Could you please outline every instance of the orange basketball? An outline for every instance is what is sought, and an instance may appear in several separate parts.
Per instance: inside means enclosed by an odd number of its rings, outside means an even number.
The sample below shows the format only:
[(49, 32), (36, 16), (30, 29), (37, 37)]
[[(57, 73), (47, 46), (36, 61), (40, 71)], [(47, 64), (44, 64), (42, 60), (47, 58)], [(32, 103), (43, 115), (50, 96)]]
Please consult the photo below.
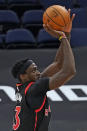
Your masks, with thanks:
[(62, 6), (58, 5), (55, 5), (48, 7), (44, 13), (43, 16), (43, 23), (46, 24), (50, 25), (51, 28), (57, 30), (63, 31), (63, 27), (65, 27), (68, 23), (70, 20), (70, 16), (66, 8)]

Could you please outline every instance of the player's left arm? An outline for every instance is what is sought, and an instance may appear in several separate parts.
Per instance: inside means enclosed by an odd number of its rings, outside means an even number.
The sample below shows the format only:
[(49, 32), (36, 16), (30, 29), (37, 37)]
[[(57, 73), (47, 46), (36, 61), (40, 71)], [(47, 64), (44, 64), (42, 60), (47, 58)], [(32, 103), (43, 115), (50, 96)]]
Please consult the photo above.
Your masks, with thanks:
[[(55, 58), (52, 64), (51, 64), (41, 73), (41, 77), (49, 77), (53, 75), (57, 72), (61, 70), (63, 64), (64, 56), (61, 46), (60, 46), (58, 50), (57, 51)], [(66, 27), (64, 29), (65, 34), (70, 44), (70, 39), (71, 35), (70, 35), (72, 27), (72, 22), (75, 16), (75, 14), (73, 14), (70, 21)], [(54, 33), (52, 29), (51, 31), (51, 28), (47, 26), (44, 26), (45, 29), (48, 33), (57, 38), (61, 37), (60, 36), (59, 37), (55, 31)], [(71, 10), (69, 9), (68, 11), (70, 15)]]

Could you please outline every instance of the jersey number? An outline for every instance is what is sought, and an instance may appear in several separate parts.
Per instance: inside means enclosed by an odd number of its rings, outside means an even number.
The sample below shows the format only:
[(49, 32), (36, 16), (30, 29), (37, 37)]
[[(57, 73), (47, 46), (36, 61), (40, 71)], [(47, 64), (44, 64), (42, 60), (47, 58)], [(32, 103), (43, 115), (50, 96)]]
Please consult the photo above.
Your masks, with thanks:
[(16, 111), (15, 117), (16, 121), (16, 125), (14, 122), (13, 125), (13, 129), (16, 130), (17, 130), (20, 125), (20, 120), (19, 116), (18, 116), (21, 110), (21, 106), (16, 106), (15, 112)]

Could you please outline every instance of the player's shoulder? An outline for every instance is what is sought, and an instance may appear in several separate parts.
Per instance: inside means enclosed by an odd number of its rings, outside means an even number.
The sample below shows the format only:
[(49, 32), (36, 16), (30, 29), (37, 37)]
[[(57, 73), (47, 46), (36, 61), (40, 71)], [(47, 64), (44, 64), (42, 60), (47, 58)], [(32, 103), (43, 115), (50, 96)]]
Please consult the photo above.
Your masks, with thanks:
[(43, 77), (39, 79), (35, 82), (34, 83), (33, 85), (36, 85), (41, 84), (42, 85), (49, 82), (49, 78), (47, 77)]
[(43, 77), (45, 78), (41, 78), (31, 84), (31, 85), (28, 89), (28, 91), (27, 89), (28, 94), (33, 94), (31, 95), (39, 94), (41, 92), (45, 92), (44, 95), (49, 89), (49, 78), (47, 77)]

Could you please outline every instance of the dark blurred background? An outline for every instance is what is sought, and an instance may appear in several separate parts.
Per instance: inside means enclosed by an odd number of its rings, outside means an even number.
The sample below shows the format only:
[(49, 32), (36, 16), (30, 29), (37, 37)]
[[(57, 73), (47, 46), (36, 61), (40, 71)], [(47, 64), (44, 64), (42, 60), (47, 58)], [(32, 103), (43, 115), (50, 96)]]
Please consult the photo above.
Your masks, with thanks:
[(0, 131), (12, 131), (13, 112), (15, 104), (15, 86), (17, 81), (13, 79), (11, 73), (11, 69), (15, 62), (21, 59), (26, 58), (30, 58), (34, 60), (38, 66), (41, 71), (53, 61), (57, 50), (60, 44), (59, 40), (52, 37), (44, 30), (42, 24), (43, 24), (42, 17), (43, 19), (43, 14), (46, 9), (47, 8), (52, 5), (56, 5), (56, 4), (64, 6), (68, 9), (71, 8), (71, 14), (74, 13), (76, 14), (75, 20), (73, 22), (73, 26), (71, 34), (71, 46), (75, 57), (76, 65), (77, 72), (75, 77), (65, 85), (54, 91), (48, 92), (49, 101), (51, 106), (52, 114), (51, 120), (50, 122), (49, 131), (87, 131), (87, 104), (87, 70), (86, 72), (87, 64), (87, 0), (0, 0)]

